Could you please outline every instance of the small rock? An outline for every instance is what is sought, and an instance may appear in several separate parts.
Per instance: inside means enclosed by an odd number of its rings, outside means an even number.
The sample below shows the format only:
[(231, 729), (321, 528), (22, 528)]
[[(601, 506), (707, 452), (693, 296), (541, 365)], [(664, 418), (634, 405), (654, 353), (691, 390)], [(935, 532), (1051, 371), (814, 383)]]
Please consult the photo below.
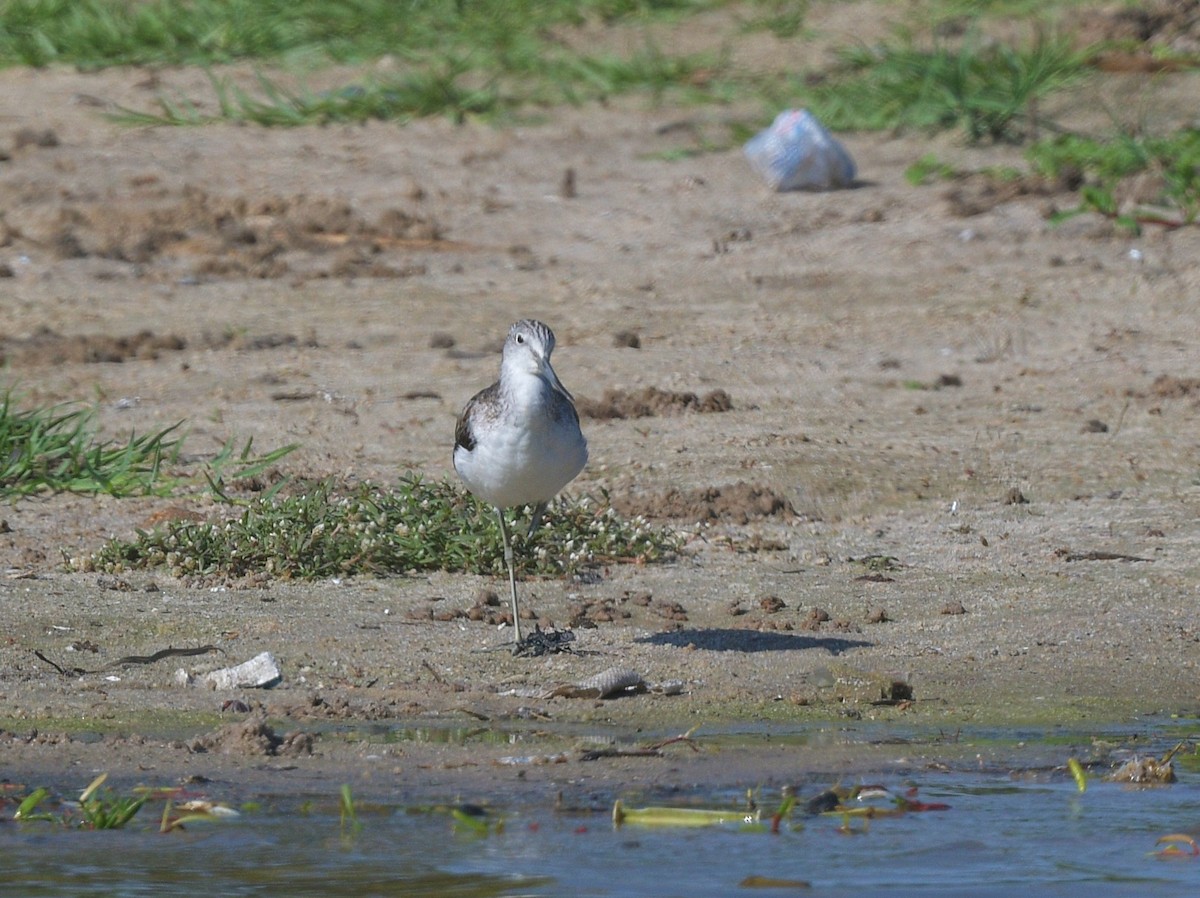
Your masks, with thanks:
[(59, 146), (59, 139), (55, 131), (48, 129), (21, 128), (13, 135), (13, 147), (17, 150), (30, 146), (41, 148), (51, 148)]
[(560, 195), (565, 199), (572, 199), (577, 197), (577, 177), (574, 168), (568, 167), (564, 171), (560, 185)]

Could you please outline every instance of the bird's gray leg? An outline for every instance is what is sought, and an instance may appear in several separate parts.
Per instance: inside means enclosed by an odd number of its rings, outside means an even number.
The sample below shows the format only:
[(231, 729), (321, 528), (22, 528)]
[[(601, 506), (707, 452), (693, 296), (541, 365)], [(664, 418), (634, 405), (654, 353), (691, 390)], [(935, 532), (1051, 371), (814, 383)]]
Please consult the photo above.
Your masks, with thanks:
[(513, 622), (516, 644), (520, 644), (522, 638), (517, 595), (513, 555), (510, 536), (502, 508), (496, 508), (502, 534), (505, 560), (509, 576)]
[(535, 506), (526, 539), (530, 539), (538, 527), (547, 507), (548, 503), (542, 502)]

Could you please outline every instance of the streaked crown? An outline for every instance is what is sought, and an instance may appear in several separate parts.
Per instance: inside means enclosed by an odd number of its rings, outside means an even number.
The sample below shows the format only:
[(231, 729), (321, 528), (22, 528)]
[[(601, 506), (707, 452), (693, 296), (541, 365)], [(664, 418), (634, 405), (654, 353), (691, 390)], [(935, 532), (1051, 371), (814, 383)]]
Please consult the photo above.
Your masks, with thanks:
[(531, 319), (522, 319), (512, 324), (507, 339), (507, 344), (528, 345), (539, 350), (540, 355), (548, 359), (555, 346), (555, 337), (550, 328), (542, 322)]

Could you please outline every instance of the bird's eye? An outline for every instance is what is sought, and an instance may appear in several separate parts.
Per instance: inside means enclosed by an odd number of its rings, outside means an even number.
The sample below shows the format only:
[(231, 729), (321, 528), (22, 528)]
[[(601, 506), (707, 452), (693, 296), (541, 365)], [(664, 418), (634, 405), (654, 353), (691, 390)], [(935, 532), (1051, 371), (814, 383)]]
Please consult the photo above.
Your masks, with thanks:
[(517, 334), (515, 337), (515, 342), (518, 344), (525, 344), (525, 337), (521, 334)]

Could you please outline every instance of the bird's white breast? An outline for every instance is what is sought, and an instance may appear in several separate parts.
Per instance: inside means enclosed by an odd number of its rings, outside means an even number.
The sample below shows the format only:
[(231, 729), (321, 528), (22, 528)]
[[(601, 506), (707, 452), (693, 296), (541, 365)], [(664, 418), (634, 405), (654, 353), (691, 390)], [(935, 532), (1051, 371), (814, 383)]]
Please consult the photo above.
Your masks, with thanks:
[(456, 448), (453, 458), (454, 466), (472, 493), (489, 503), (501, 508), (549, 501), (580, 473), (587, 461), (587, 444), (574, 415), (568, 412), (569, 402), (539, 377), (528, 375), (514, 379), (510, 390), (503, 394), (499, 405), (483, 409), (471, 424), (476, 446), (469, 450), (462, 446)]

